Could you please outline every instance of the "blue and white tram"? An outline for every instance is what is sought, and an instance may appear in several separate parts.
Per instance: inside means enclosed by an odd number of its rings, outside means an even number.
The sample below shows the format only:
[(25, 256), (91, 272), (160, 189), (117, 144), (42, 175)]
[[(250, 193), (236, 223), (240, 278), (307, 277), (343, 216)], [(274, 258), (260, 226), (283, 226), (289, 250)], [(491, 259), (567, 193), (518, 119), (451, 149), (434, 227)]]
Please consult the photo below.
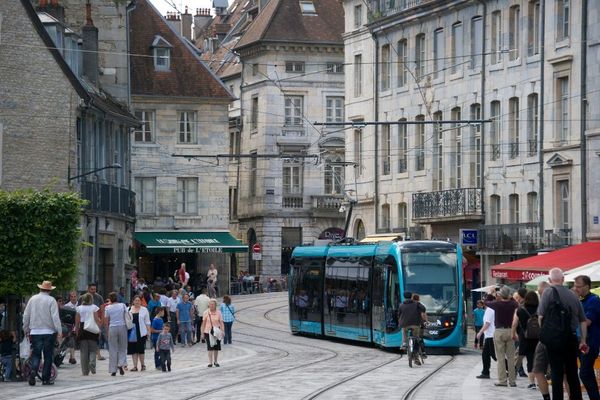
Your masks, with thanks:
[(404, 291), (418, 293), (427, 310), (428, 322), (424, 335), (426, 347), (445, 348), (455, 353), (466, 341), (466, 329), (461, 247), (455, 244), (439, 241), (409, 241), (405, 242), (382, 242), (371, 244), (360, 244), (297, 247), (292, 254), (289, 285), (290, 327), (292, 332), (347, 339), (355, 341), (370, 342), (382, 347), (399, 348), (402, 344), (402, 332), (398, 324), (398, 308), (403, 298)]

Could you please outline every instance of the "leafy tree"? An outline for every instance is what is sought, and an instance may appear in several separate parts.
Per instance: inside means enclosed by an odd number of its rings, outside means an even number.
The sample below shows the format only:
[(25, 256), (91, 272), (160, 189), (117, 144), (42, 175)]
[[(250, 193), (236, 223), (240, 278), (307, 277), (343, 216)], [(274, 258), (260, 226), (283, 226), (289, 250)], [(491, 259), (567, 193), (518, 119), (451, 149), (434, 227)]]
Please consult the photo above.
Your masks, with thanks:
[(37, 284), (45, 280), (51, 280), (58, 289), (68, 290), (73, 287), (77, 273), (76, 257), (80, 234), (79, 226), (83, 202), (77, 193), (58, 193), (47, 191), (18, 190), (9, 192), (0, 190), (0, 296), (12, 295), (27, 296), (38, 292)]

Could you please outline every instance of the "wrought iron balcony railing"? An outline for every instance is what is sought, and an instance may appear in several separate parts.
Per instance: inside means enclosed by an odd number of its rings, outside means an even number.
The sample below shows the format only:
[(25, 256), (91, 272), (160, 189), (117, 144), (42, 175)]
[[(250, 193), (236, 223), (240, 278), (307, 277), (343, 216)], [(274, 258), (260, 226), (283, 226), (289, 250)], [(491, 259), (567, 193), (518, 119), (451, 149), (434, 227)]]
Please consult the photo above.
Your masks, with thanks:
[(398, 162), (398, 173), (405, 173), (407, 170), (407, 159), (405, 158), (400, 158)]
[(513, 159), (517, 158), (519, 154), (519, 143), (517, 142), (511, 142), (510, 145), (510, 158)]
[(413, 193), (412, 198), (412, 213), (413, 219), (419, 222), (439, 220), (480, 219), (482, 216), (482, 204), (481, 200), (482, 190), (479, 188), (465, 188), (463, 189), (458, 189), (427, 192)]
[(568, 246), (572, 244), (572, 229), (568, 228), (563, 228), (563, 229), (549, 230), (545, 230), (545, 246), (552, 248), (560, 248)]
[(489, 225), (480, 227), (479, 249), (483, 251), (503, 251), (528, 253), (533, 252), (542, 247), (542, 239), (540, 236), (540, 228), (539, 223), (519, 223), (515, 224), (511, 224)]
[(533, 156), (537, 154), (537, 141), (535, 140), (528, 140), (528, 154), (529, 156)]
[(108, 212), (125, 216), (135, 218), (135, 193), (128, 189), (102, 183), (89, 181), (81, 181), (81, 198), (88, 201), (85, 208), (92, 211)]
[(492, 144), (491, 147), (491, 160), (493, 160), (494, 161), (499, 159), (500, 157), (500, 145), (498, 144)]

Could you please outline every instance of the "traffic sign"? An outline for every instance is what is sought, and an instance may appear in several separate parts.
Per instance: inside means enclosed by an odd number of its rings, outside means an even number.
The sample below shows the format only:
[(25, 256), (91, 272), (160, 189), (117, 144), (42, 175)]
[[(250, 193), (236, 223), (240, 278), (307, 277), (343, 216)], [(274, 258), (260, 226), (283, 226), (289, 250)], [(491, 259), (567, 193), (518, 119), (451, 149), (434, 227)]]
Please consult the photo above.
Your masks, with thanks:
[(257, 254), (261, 253), (261, 245), (259, 243), (255, 243), (252, 247), (252, 252)]

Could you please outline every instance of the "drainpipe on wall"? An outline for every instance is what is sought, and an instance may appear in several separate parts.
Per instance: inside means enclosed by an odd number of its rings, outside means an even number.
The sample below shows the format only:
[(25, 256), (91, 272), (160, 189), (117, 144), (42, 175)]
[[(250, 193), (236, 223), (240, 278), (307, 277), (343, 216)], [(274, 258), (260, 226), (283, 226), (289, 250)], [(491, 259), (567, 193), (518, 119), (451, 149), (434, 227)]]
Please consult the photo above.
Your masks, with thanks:
[[(378, 169), (378, 139), (379, 125), (375, 123), (374, 128), (374, 201), (375, 233), (377, 233), (379, 225), (378, 215), (379, 217), (379, 184), (378, 180), (379, 178)], [(379, 88), (378, 90), (379, 82), (378, 70), (379, 60), (379, 41), (375, 34), (373, 35), (374, 41), (374, 66), (373, 70), (374, 80), (374, 118), (375, 122), (379, 122), (378, 107), (379, 103), (378, 98)]]
[(586, 131), (587, 86), (586, 82), (587, 76), (587, 12), (588, 4), (587, 0), (582, 0), (582, 13), (581, 17), (582, 21), (581, 32), (581, 70), (580, 75), (581, 79), (580, 98), (580, 138), (581, 180), (581, 242), (587, 242), (587, 216), (588, 212), (587, 197), (587, 154)]
[[(486, 53), (485, 49), (486, 43), (487, 6), (484, 0), (478, 0), (481, 4), (483, 8), (482, 17), (482, 27), (483, 25), (481, 56), (481, 84), (480, 88), (481, 94), (481, 119), (487, 119), (483, 116), (485, 115), (486, 104), (485, 100), (486, 82), (485, 68), (486, 64)], [(480, 181), (477, 183), (481, 190), (481, 207), (484, 226), (486, 217), (485, 208), (485, 158), (486, 154), (485, 149), (485, 138), (486, 124), (481, 124), (480, 145)], [(484, 286), (486, 273), (485, 275), (483, 269), (480, 267), (480, 287)], [(489, 263), (488, 261), (489, 257), (486, 257), (486, 262), (479, 265), (487, 267)]]
[(540, 122), (539, 126), (538, 151), (539, 175), (539, 229), (540, 239), (543, 240), (544, 236), (544, 158), (543, 154), (545, 125), (544, 115), (545, 93), (545, 0), (540, 1), (540, 13), (542, 17), (540, 20), (540, 76), (540, 92), (538, 105), (539, 109), (539, 118)]

